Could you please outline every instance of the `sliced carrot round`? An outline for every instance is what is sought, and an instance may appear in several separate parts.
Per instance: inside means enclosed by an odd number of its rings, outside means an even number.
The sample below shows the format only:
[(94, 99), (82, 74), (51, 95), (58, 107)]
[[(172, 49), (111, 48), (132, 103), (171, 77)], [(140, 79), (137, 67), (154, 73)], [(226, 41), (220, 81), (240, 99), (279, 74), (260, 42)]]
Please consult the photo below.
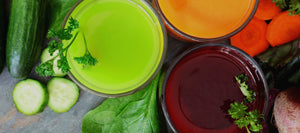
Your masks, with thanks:
[(265, 20), (269, 20), (273, 18), (275, 16), (281, 12), (281, 9), (277, 6), (276, 5), (276, 4), (271, 1), (273, 0), (260, 0), (259, 3), (257, 10), (254, 17), (258, 18), (259, 19)]
[(289, 13), (288, 11), (284, 11), (273, 18), (272, 20), (269, 24), (267, 28), (267, 30), (266, 37), (271, 46), (276, 46), (281, 45), (288, 42), (292, 41), (298, 38), (300, 38), (300, 17), (297, 15), (289, 15)]
[(239, 48), (247, 53), (251, 56), (253, 57), (266, 50), (269, 46), (268, 42), (266, 39), (266, 35), (267, 23), (263, 20), (253, 18), (247, 26), (240, 32), (230, 38), (231, 44), (232, 45), (238, 48)]

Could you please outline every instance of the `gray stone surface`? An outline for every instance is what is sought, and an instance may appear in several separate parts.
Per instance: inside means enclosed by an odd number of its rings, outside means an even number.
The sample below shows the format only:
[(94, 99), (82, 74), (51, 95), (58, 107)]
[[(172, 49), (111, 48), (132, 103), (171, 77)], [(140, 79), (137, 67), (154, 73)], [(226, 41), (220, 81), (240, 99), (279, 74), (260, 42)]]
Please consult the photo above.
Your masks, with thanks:
[[(71, 110), (65, 113), (58, 114), (54, 112), (47, 106), (42, 113), (32, 116), (26, 116), (18, 112), (15, 107), (13, 102), (12, 95), (12, 91), (15, 85), (19, 80), (10, 77), (10, 76), (6, 67), (0, 76), (0, 133), (79, 133), (81, 130), (81, 124), (83, 116), (90, 110), (94, 108), (100, 104), (104, 99), (104, 98), (96, 96), (87, 92), (80, 90), (80, 97), (77, 103), (73, 106)], [(38, 80), (40, 78), (34, 78)]]

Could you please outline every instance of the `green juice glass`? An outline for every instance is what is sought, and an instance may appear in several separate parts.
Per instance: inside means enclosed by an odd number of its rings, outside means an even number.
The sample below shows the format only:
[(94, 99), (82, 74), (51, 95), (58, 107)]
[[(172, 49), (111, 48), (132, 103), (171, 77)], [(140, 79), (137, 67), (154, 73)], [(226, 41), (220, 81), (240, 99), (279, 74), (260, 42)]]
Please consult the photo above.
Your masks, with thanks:
[[(80, 0), (69, 12), (65, 19), (63, 26), (64, 27), (68, 26), (68, 20), (71, 16), (79, 21), (79, 33), (72, 45), (67, 52), (67, 56), (68, 62), (71, 68), (68, 76), (83, 89), (99, 96), (111, 98), (125, 96), (133, 93), (147, 86), (157, 74), (162, 66), (166, 54), (167, 42), (165, 29), (163, 24), (149, 2), (141, 0)], [(98, 63), (94, 66), (83, 66), (77, 63), (74, 59), (74, 57), (84, 56), (85, 50), (83, 35), (86, 37), (87, 47), (93, 57), (97, 59)], [(63, 41), (64, 45), (68, 45), (70, 41)]]

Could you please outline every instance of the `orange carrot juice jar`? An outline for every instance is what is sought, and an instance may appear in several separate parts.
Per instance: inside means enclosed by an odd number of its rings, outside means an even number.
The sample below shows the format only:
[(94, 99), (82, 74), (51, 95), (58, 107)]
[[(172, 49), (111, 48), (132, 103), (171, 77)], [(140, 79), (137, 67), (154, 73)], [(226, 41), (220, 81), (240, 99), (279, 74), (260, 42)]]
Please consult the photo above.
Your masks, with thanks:
[(170, 35), (180, 40), (191, 42), (207, 42), (216, 41), (228, 38), (239, 32), (239, 31), (245, 27), (252, 18), (258, 6), (259, 0), (154, 0), (154, 5), (164, 22)]

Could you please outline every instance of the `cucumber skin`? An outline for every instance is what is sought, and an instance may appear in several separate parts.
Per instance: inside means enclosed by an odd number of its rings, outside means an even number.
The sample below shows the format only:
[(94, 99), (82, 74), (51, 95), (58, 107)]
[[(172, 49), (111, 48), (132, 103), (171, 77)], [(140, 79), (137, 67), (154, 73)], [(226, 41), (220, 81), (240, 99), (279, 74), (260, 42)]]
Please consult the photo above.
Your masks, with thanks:
[(12, 0), (11, 10), (7, 37), (6, 54), (7, 65), (11, 76), (18, 79), (25, 79), (30, 73), (32, 69), (36, 63), (41, 51), (44, 37), (45, 37), (45, 22), (46, 0)]
[(5, 63), (5, 40), (6, 36), (5, 29), (6, 23), (4, 15), (4, 1), (1, 1), (0, 4), (0, 75), (4, 67)]
[[(45, 97), (43, 103), (38, 110), (38, 111), (31, 114), (28, 114), (22, 111), (23, 110), (19, 108), (17, 103), (15, 102), (15, 98), (13, 98), (13, 101), (18, 111), (23, 114), (28, 116), (37, 114), (43, 112), (43, 111), (47, 105), (48, 103), (49, 97), (46, 87), (38, 81), (31, 79), (28, 79), (21, 81), (16, 84), (15, 87), (19, 84), (23, 82), (29, 81), (33, 81), (39, 83), (40, 85), (43, 89), (44, 95)], [(12, 94), (14, 94), (15, 89), (14, 87)]]

